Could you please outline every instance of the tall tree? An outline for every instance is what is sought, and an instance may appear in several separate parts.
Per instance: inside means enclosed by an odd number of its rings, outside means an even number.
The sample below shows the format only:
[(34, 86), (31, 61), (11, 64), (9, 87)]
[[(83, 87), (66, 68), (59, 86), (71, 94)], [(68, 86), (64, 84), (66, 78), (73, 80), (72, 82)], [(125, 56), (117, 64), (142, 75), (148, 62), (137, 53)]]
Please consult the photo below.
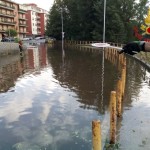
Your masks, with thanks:
[[(55, 0), (55, 2), (50, 11), (49, 16), (46, 33), (47, 33), (47, 35), (55, 37), (57, 39), (61, 39), (61, 9), (63, 9), (63, 17), (64, 25), (65, 39), (78, 40), (102, 40), (103, 36), (103, 25), (104, 19), (103, 21), (104, 9), (104, 0)], [(147, 4), (148, 0), (142, 0), (138, 3), (134, 0), (107, 0), (106, 11), (106, 41), (121, 42), (127, 41), (132, 39), (133, 37), (133, 25), (138, 24), (140, 24), (143, 17), (146, 13), (146, 9), (148, 9), (144, 6)]]
[[(106, 11), (106, 22), (105, 26), (106, 32), (106, 41), (110, 41), (114, 42), (115, 40), (119, 39), (118, 36), (120, 37), (121, 35), (121, 38), (124, 33), (124, 25), (120, 17), (116, 3), (116, 1), (111, 0), (107, 0)], [(95, 4), (94, 6), (95, 10), (95, 20), (93, 20), (95, 26), (93, 30), (93, 38), (94, 40), (98, 40), (102, 41), (103, 39), (104, 17), (104, 1), (101, 0), (101, 1), (98, 0)]]
[(52, 7), (49, 13), (49, 17), (47, 21), (46, 34), (46, 35), (51, 36), (57, 39), (60, 39), (61, 35), (61, 8), (60, 10), (61, 6), (61, 3), (57, 2), (57, 3), (55, 2)]
[(138, 25), (141, 25), (142, 24), (144, 20), (144, 16), (147, 14), (148, 8), (149, 7), (148, 4), (148, 0), (140, 0), (139, 3), (137, 3), (135, 7), (136, 11), (135, 14), (136, 12), (136, 18)]
[(17, 36), (17, 31), (13, 29), (9, 29), (5, 31), (8, 36), (13, 37)]
[(148, 0), (139, 0), (139, 2), (138, 4), (136, 0), (123, 0), (121, 1), (117, 0), (119, 5), (118, 9), (120, 13), (120, 15), (123, 21), (125, 28), (126, 37), (126, 41), (129, 41), (134, 40), (133, 27), (134, 25), (138, 25), (142, 22), (141, 21), (146, 13), (145, 9), (146, 10), (147, 9), (146, 5), (148, 2)]

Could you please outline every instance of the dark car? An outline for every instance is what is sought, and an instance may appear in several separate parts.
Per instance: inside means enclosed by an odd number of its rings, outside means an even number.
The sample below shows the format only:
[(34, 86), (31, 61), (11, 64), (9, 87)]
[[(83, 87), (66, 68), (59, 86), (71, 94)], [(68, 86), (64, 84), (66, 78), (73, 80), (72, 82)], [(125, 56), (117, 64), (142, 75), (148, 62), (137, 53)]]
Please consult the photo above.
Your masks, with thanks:
[(0, 41), (3, 42), (15, 42), (15, 39), (13, 38), (4, 38)]

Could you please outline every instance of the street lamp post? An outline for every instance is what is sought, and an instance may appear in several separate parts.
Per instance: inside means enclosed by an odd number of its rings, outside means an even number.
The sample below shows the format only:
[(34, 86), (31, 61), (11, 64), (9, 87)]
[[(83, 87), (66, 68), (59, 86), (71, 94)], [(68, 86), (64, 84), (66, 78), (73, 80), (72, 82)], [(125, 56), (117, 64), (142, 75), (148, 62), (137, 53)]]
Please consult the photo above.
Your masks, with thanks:
[(104, 0), (104, 15), (103, 28), (103, 43), (105, 43), (105, 29), (106, 23), (105, 25), (106, 15), (106, 0)]
[(63, 22), (63, 8), (61, 8), (61, 18), (62, 30), (62, 50), (64, 47), (64, 36), (63, 25), (64, 27)]
[(64, 52), (64, 34), (63, 27), (64, 29), (63, 18), (63, 8), (61, 8), (61, 17), (62, 31), (62, 60), (64, 65), (65, 50)]

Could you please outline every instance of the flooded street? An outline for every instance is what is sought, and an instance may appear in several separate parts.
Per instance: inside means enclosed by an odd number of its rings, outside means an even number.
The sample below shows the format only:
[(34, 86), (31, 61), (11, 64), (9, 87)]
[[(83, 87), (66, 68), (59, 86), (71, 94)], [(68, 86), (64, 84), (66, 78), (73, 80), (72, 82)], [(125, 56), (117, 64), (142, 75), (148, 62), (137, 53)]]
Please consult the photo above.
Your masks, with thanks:
[[(105, 141), (109, 140), (109, 127), (110, 121), (109, 117), (110, 93), (116, 89), (118, 79), (120, 78), (120, 73), (117, 65), (113, 64), (110, 60), (105, 58), (103, 67), (102, 60), (102, 51), (97, 50), (93, 51), (70, 47), (64, 49), (64, 53), (62, 53), (61, 47), (57, 46), (54, 47), (45, 45), (40, 45), (39, 48), (29, 48), (22, 57), (15, 55), (5, 56), (0, 59), (0, 150), (92, 150), (92, 129), (91, 124), (93, 120), (97, 119), (101, 121), (103, 146), (105, 145)], [(150, 72), (139, 62), (130, 57), (126, 57), (127, 63), (126, 86), (123, 104), (122, 117), (117, 120), (117, 143), (119, 143), (121, 150), (150, 150), (150, 131), (149, 127), (150, 121)]]

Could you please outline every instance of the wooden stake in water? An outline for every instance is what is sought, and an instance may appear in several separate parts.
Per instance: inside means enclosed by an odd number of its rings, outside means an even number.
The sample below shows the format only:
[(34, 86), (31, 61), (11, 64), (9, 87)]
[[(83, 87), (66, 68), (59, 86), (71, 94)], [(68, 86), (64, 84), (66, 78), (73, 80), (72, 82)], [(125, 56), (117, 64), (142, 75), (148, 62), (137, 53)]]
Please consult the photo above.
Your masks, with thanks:
[(92, 136), (93, 146), (93, 150), (102, 150), (101, 139), (102, 139), (101, 136), (101, 128), (100, 121), (98, 120), (93, 120), (92, 123)]
[(111, 102), (110, 109), (110, 144), (115, 144), (116, 138), (116, 92), (115, 91), (111, 91), (110, 102)]
[(121, 117), (121, 113), (122, 107), (121, 109), (122, 103), (122, 80), (120, 80), (122, 79), (118, 80), (117, 87), (117, 116), (120, 117)]
[(124, 59), (124, 61), (122, 69), (122, 76), (121, 74), (122, 82), (122, 97), (124, 97), (125, 86), (126, 80), (126, 59)]

